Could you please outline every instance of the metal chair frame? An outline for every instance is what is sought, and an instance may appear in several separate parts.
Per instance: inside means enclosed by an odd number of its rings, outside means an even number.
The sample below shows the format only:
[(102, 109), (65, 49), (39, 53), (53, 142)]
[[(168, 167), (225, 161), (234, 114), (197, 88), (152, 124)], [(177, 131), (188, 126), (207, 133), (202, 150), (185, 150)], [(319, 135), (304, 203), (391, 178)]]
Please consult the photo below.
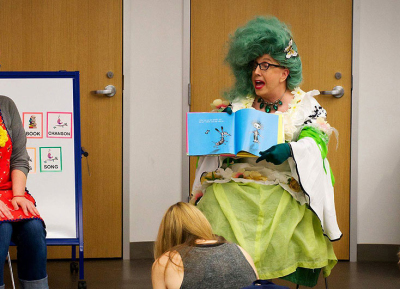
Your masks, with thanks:
[(15, 289), (15, 285), (13, 273), (12, 267), (11, 260), (9, 252), (8, 251), (7, 260), (8, 258), (8, 262), (10, 273), (11, 279), (13, 287), (13, 289)]

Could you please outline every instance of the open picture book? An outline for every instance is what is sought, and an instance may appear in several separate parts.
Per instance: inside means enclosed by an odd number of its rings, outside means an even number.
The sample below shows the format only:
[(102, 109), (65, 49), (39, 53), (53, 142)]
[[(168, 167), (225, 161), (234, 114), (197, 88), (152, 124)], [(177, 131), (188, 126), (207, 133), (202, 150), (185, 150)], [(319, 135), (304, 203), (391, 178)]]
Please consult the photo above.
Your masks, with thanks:
[(242, 109), (232, 114), (217, 112), (203, 113), (191, 112), (187, 113), (187, 155), (191, 156), (212, 155), (221, 155), (245, 157), (258, 156), (260, 151), (266, 150), (272, 146), (284, 142), (283, 116), (278, 114), (271, 114), (253, 109)]

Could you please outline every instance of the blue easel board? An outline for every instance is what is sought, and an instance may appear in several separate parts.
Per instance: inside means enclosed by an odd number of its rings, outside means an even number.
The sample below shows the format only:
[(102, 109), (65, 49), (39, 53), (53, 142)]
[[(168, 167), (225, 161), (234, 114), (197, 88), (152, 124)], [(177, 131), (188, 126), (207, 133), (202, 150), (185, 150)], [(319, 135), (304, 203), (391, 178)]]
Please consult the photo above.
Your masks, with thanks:
[(38, 209), (46, 224), (48, 244), (54, 244), (79, 245), (83, 234), (82, 223), (82, 195), (81, 162), (80, 106), (79, 87), (79, 72), (61, 72), (0, 72), (0, 94), (10, 97), (15, 103), (20, 113), (27, 136), (27, 149), (30, 156), (30, 165), (32, 169), (28, 175), (27, 188), (36, 200)]

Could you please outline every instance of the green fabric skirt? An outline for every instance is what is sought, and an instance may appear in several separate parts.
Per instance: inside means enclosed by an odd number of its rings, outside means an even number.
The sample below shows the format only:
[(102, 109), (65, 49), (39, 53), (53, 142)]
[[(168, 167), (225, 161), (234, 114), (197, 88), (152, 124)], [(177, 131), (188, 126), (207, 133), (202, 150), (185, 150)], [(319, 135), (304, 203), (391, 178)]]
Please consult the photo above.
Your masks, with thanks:
[(198, 208), (202, 211), (210, 222), (215, 234), (222, 236), (228, 241), (236, 243), (246, 250), (252, 257), (256, 266), (260, 279), (271, 279), (286, 276), (296, 271), (298, 267), (313, 269), (321, 268), (325, 277), (329, 276), (331, 270), (337, 262), (332, 245), (328, 238), (323, 235), (321, 224), (317, 216), (305, 205), (301, 205), (286, 191), (278, 185), (262, 185), (254, 183), (242, 183), (231, 182), (227, 183), (214, 183), (210, 186), (198, 204)]

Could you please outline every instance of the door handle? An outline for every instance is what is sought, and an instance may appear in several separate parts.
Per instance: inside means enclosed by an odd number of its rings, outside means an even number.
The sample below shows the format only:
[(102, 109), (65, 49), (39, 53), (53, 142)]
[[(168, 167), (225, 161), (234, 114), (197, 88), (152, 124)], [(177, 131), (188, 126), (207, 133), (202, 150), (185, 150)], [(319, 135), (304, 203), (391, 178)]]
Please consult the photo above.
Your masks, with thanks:
[(104, 90), (96, 90), (92, 92), (95, 94), (100, 94), (104, 95), (108, 97), (111, 97), (115, 95), (116, 94), (116, 90), (115, 86), (111, 85), (107, 85)]
[(320, 94), (323, 95), (331, 95), (335, 97), (336, 98), (341, 98), (344, 94), (344, 88), (341, 86), (336, 86), (330, 91), (320, 91)]

